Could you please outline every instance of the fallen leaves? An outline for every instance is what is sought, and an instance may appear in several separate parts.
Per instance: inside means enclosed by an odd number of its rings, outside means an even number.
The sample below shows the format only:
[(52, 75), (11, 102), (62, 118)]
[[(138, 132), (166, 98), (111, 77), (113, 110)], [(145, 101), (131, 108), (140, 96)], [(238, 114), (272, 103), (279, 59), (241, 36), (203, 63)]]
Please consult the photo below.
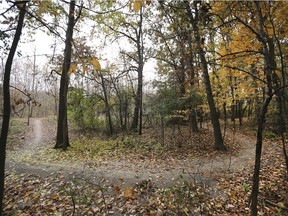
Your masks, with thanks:
[[(221, 171), (212, 169), (209, 173), (194, 173), (187, 179), (175, 175), (171, 181), (172, 186), (164, 187), (159, 187), (159, 181), (166, 178), (164, 171), (171, 171), (180, 164), (184, 167), (196, 158), (201, 162), (208, 158), (226, 157), (230, 154), (237, 156), (238, 144), (234, 139), (243, 140), (247, 137), (242, 137), (237, 134), (235, 138), (226, 136), (226, 141), (229, 145), (231, 151), (223, 155), (212, 151), (213, 137), (209, 131), (204, 131), (187, 139), (182, 139), (182, 148), (178, 149), (176, 139), (188, 132), (182, 128), (181, 134), (173, 133), (168, 134), (165, 146), (161, 146), (149, 136), (140, 139), (136, 136), (112, 141), (99, 140), (94, 142), (90, 139), (82, 139), (73, 143), (73, 148), (65, 152), (42, 148), (37, 158), (50, 162), (74, 161), (78, 164), (82, 161), (89, 161), (93, 167), (98, 163), (110, 168), (107, 172), (114, 171), (122, 166), (127, 170), (131, 168), (135, 169), (135, 164), (147, 173), (148, 171), (159, 176), (153, 179), (140, 180), (135, 185), (123, 186), (125, 181), (125, 173), (118, 173), (119, 182), (112, 184), (104, 180), (95, 181), (93, 177), (89, 178), (71, 176), (67, 178), (63, 173), (46, 178), (36, 175), (16, 175), (9, 172), (6, 178), (6, 184), (4, 210), (6, 215), (72, 215), (74, 211), (76, 215), (180, 215), (249, 215), (249, 196), (251, 192), (251, 175), (253, 168), (245, 164), (244, 170), (239, 162), (239, 171), (232, 170)], [(277, 142), (269, 142), (265, 147), (261, 172), (260, 197), (259, 203), (260, 215), (285, 215), (288, 204), (288, 187), (281, 147)], [(208, 178), (211, 182), (206, 183), (204, 177)]]
[(124, 190), (124, 198), (128, 200), (131, 199), (135, 199), (136, 198), (136, 194), (134, 190), (132, 188), (128, 187)]

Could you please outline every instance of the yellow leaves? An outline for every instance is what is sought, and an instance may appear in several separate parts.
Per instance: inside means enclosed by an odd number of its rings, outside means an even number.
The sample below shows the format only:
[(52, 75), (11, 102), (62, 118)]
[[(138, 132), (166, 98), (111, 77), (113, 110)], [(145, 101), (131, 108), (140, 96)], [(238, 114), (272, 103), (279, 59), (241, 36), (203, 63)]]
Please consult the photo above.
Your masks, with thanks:
[(84, 73), (88, 72), (89, 69), (87, 65), (83, 65), (83, 71)]
[(55, 200), (59, 199), (59, 194), (55, 193), (56, 194), (52, 194), (50, 198), (54, 200)]
[(143, 3), (141, 2), (143, 1), (135, 1), (134, 4), (134, 10), (137, 14), (139, 12)]
[(124, 191), (124, 198), (127, 199), (135, 199), (136, 195), (135, 191), (131, 188), (129, 187), (127, 187)]
[(217, 14), (222, 13), (228, 11), (226, 10), (226, 6), (225, 2), (218, 1), (215, 1), (211, 2), (212, 7), (211, 11), (213, 14)]
[(96, 59), (95, 57), (91, 59), (91, 62), (95, 69), (97, 70), (101, 70), (101, 66), (98, 60), (97, 61), (97, 57)]
[[(130, 0), (129, 5), (129, 9), (135, 11), (137, 13), (139, 12), (142, 7), (143, 9), (146, 5), (149, 6), (151, 4), (152, 0)], [(133, 5), (133, 9), (132, 7)]]
[[(101, 70), (101, 66), (99, 60), (95, 57), (94, 57), (90, 59), (85, 59), (80, 63), (79, 63), (81, 67), (82, 64), (82, 70), (85, 74), (86, 73), (89, 71), (89, 64), (92, 64), (96, 71), (97, 71)], [(78, 71), (79, 69), (78, 64), (76, 63), (72, 63), (70, 66), (70, 67), (67, 73), (69, 75)]]
[(14, 99), (15, 104), (17, 105), (21, 104), (25, 104), (25, 101), (21, 98), (20, 98), (16, 100)]
[(71, 64), (71, 65), (67, 73), (69, 75), (77, 71), (78, 70), (78, 66), (75, 64)]

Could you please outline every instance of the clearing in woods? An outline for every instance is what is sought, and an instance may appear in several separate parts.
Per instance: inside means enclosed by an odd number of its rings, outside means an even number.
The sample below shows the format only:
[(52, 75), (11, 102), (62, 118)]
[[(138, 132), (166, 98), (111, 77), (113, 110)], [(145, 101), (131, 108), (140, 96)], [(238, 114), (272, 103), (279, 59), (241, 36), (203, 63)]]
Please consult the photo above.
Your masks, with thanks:
[[(212, 173), (216, 172), (231, 171), (240, 171), (244, 168), (253, 164), (255, 151), (254, 152), (255, 141), (241, 134), (237, 134), (237, 141), (240, 145), (240, 149), (237, 154), (222, 154), (218, 155), (213, 158), (209, 157), (175, 159), (167, 158), (167, 161), (161, 160), (163, 164), (156, 164), (156, 162), (147, 160), (143, 163), (143, 160), (129, 160), (125, 159), (117, 160), (108, 160), (96, 166), (90, 167), (85, 164), (72, 160), (67, 162), (63, 161), (48, 162), (40, 159), (32, 162), (28, 159), (39, 158), (38, 150), (42, 148), (52, 149), (54, 142), (54, 133), (49, 124), (45, 119), (38, 119), (34, 118), (30, 120), (30, 131), (26, 134), (24, 143), (9, 153), (7, 160), (6, 166), (8, 170), (14, 171), (18, 174), (25, 173), (38, 174), (44, 177), (49, 176), (56, 173), (68, 176), (80, 174), (87, 177), (92, 176), (97, 179), (105, 179), (110, 182), (116, 181), (120, 178), (124, 179), (125, 185), (132, 185), (145, 179), (151, 179), (156, 180), (158, 186), (173, 185), (179, 176), (187, 179), (191, 178), (191, 175), (196, 176), (198, 180), (203, 180), (207, 183), (214, 181)], [(164, 169), (162, 165), (165, 165)]]

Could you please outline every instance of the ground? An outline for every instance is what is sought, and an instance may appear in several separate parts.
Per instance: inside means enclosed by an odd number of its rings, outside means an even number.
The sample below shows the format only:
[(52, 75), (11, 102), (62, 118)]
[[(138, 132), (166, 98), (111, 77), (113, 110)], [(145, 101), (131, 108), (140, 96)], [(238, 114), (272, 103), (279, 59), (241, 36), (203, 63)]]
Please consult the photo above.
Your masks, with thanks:
[[(79, 148), (75, 154), (57, 151), (53, 149), (55, 130), (48, 119), (30, 119), (30, 125), (20, 137), (22, 143), (9, 151), (6, 164), (8, 187), (8, 194), (15, 193), (15, 189), (10, 185), (25, 181), (29, 190), (23, 193), (17, 192), (20, 202), (7, 196), (6, 201), (6, 210), (21, 215), (30, 214), (34, 211), (41, 211), (38, 203), (45, 203), (49, 199), (53, 201), (47, 204), (42, 213), (46, 211), (57, 212), (61, 214), (65, 212), (85, 212), (92, 215), (104, 214), (109, 215), (135, 214), (158, 215), (182, 215), (212, 214), (216, 212), (221, 215), (240, 213), (248, 213), (247, 203), (251, 185), (251, 171), (254, 163), (255, 143), (253, 137), (236, 132), (227, 131), (225, 136), (229, 148), (229, 152), (213, 152), (209, 146), (201, 146), (195, 149), (184, 148), (180, 149), (176, 148), (172, 151), (164, 151), (159, 154), (154, 154), (149, 150), (135, 154), (127, 154), (116, 149), (116, 153), (93, 160), (85, 156), (90, 153), (80, 153)], [(84, 187), (96, 193), (96, 197), (84, 193)], [(39, 188), (39, 184), (43, 186), (49, 197), (45, 197)], [(238, 201), (240, 206), (236, 206), (235, 197), (233, 203), (233, 196), (241, 196)], [(87, 200), (83, 204), (83, 194), (78, 194), (79, 187)], [(281, 198), (279, 202), (284, 205), (287, 198)], [(63, 203), (62, 207), (53, 205), (59, 202)], [(72, 134), (72, 139), (77, 139), (77, 134)], [(203, 153), (199, 154), (200, 149), (207, 149)], [(210, 130), (206, 128), (204, 131), (209, 134)], [(270, 152), (265, 147), (264, 151)], [(21, 190), (21, 185), (16, 188)], [(34, 197), (31, 193), (38, 194)], [(210, 142), (208, 137), (206, 142)]]
[[(116, 160), (107, 160), (103, 162), (98, 166), (88, 168), (86, 163), (79, 163), (78, 161), (65, 163), (60, 163), (56, 161), (48, 163), (40, 159), (38, 150), (42, 148), (47, 148), (52, 149), (54, 137), (53, 131), (48, 124), (44, 125), (42, 119), (30, 119), (31, 124), (29, 133), (25, 137), (24, 143), (10, 153), (7, 162), (7, 170), (13, 170), (17, 173), (36, 173), (44, 177), (51, 175), (51, 173), (60, 173), (64, 175), (74, 173), (88, 173), (89, 176), (91, 172), (96, 173), (102, 178), (112, 181), (114, 179), (125, 178), (125, 184), (130, 186), (142, 180), (150, 178), (154, 179), (161, 178), (161, 184), (174, 184), (173, 181), (179, 176), (190, 178), (190, 174), (202, 174), (205, 179), (209, 173), (217, 171), (237, 171), (241, 170), (246, 166), (248, 166), (254, 162), (254, 146), (255, 141), (242, 135), (237, 136), (237, 142), (241, 143), (241, 147), (236, 155), (228, 154), (220, 154), (212, 158), (205, 157), (197, 158), (183, 158), (177, 159), (168, 157), (164, 160), (159, 161), (154, 159), (145, 160), (145, 158), (139, 158), (139, 160), (135, 160), (131, 163), (131, 158)], [(23, 162), (28, 159), (34, 163)], [(51, 131), (44, 131), (49, 127)], [(37, 158), (37, 161), (33, 161), (32, 158)]]

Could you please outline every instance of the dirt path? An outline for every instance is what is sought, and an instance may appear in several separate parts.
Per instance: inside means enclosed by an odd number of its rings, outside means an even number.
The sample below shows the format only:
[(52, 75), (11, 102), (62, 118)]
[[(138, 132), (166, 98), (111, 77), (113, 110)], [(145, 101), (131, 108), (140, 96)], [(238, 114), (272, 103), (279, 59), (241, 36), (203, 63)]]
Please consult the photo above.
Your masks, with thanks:
[(35, 137), (33, 141), (34, 141), (35, 144), (40, 143), (41, 143), (43, 135), (42, 134), (43, 128), (42, 121), (39, 119), (33, 119), (32, 123), (33, 131)]
[[(104, 178), (107, 183), (119, 182), (119, 178), (124, 179), (124, 185), (133, 185), (142, 180), (150, 178), (156, 182), (159, 186), (166, 186), (175, 184), (184, 180), (193, 180), (200, 181), (206, 184), (214, 184), (215, 180), (212, 175), (213, 172), (236, 171), (241, 171), (243, 167), (248, 166), (254, 162), (254, 141), (248, 139), (243, 135), (237, 133), (237, 140), (241, 145), (241, 149), (236, 156), (222, 155), (215, 158), (195, 159), (187, 159), (171, 161), (167, 161), (165, 170), (155, 162), (147, 162), (139, 160), (136, 164), (125, 160), (111, 161), (96, 167), (91, 168), (84, 164), (63, 162), (47, 163), (44, 161), (38, 161), (35, 163), (25, 162), (25, 157), (32, 157), (37, 153), (37, 149), (47, 145), (52, 148), (53, 146), (53, 133), (49, 132), (43, 123), (44, 119), (31, 119), (31, 132), (26, 136), (24, 145), (12, 152), (8, 156), (6, 164), (6, 168), (19, 174), (24, 173), (34, 173), (44, 177), (55, 175), (63, 175), (69, 178), (74, 177), (87, 178), (90, 180), (102, 182)], [(17, 158), (23, 158), (18, 161)]]

